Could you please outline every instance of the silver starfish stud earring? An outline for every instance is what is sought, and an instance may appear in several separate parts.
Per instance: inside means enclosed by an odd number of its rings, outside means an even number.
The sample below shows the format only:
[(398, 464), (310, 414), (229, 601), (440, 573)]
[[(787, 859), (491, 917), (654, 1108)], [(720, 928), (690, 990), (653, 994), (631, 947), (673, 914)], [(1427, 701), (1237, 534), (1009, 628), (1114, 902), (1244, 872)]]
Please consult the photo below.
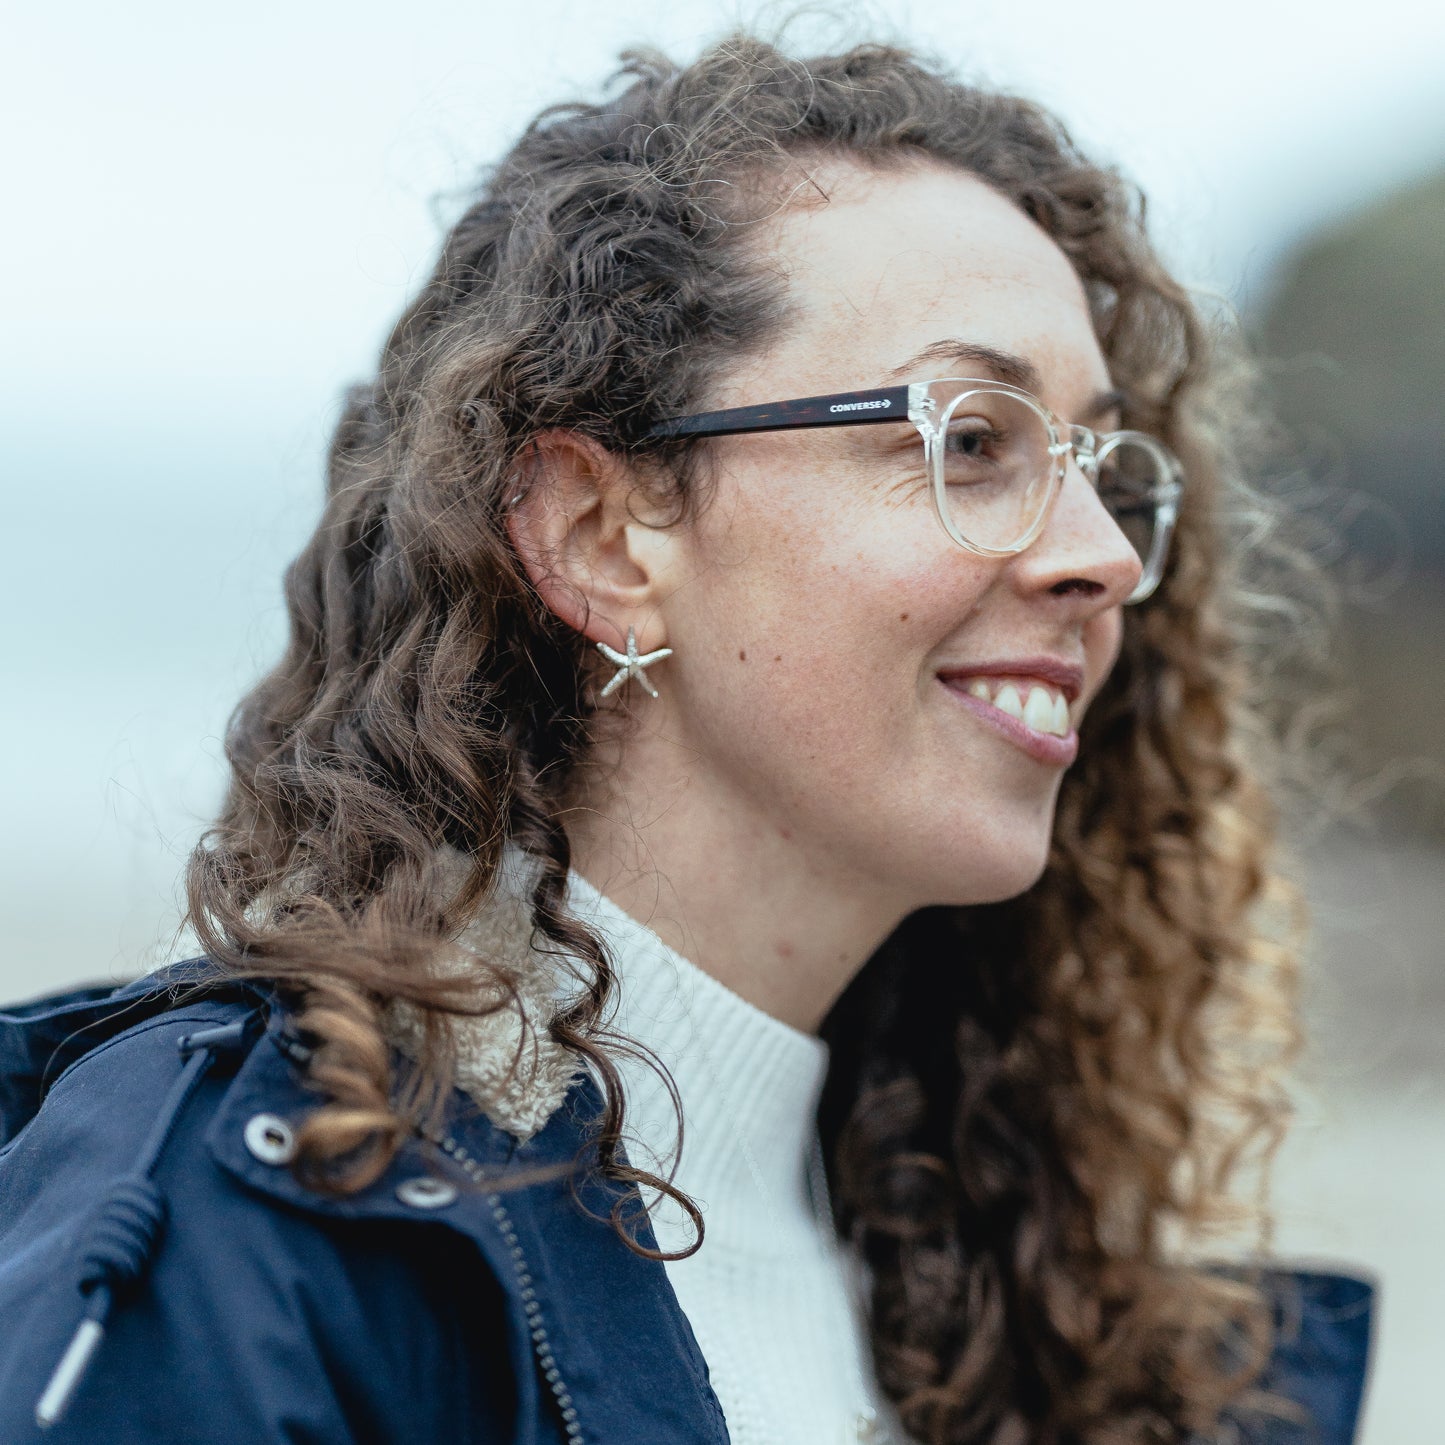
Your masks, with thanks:
[(646, 667), (671, 655), (673, 650), (669, 648), (659, 649), (645, 655), (639, 655), (634, 629), (629, 627), (625, 654), (619, 653), (603, 642), (595, 644), (599, 651), (619, 669), (602, 690), (599, 696), (606, 698), (619, 688), (628, 680), (635, 677), (646, 691), (655, 699), (660, 695), (643, 672)]

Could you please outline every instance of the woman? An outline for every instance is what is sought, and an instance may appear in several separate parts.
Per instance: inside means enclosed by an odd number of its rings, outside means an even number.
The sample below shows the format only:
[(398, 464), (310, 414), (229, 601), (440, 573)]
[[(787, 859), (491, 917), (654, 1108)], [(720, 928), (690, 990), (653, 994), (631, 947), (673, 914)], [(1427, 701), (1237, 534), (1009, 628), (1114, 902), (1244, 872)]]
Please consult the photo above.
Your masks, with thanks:
[[(190, 918), (207, 956), (121, 990), (44, 1001), (11, 1018), (4, 1198), (6, 1319), (29, 1322), (4, 1364), (4, 1439), (289, 1440), (1132, 1441), (1351, 1438), (1368, 1334), (1369, 1287), (1345, 1278), (1201, 1264), (1209, 1234), (1247, 1217), (1230, 1186), (1279, 1139), (1300, 896), (1273, 862), (1276, 798), (1249, 592), (1260, 556), (1294, 562), (1271, 505), (1235, 474), (1223, 363), (1190, 299), (1152, 253), (1131, 194), (1034, 105), (962, 85), (900, 50), (872, 46), (804, 63), (740, 36), (682, 68), (634, 55), (611, 99), (544, 112), (489, 177), (336, 432), (326, 515), (288, 577), (291, 647), (232, 719), (230, 796), (188, 869)], [(1276, 938), (1266, 909), (1284, 905), (1296, 929)]]

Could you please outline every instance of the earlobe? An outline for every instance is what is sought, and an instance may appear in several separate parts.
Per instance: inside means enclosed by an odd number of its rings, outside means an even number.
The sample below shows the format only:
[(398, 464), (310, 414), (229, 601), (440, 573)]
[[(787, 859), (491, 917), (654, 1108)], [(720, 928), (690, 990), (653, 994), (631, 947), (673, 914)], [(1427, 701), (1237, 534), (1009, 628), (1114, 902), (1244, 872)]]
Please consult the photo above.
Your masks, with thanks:
[(590, 438), (560, 429), (535, 436), (520, 459), (516, 503), (508, 507), (505, 528), (542, 604), (567, 625), (592, 640), (621, 648), (630, 626), (651, 650), (661, 645), (661, 621), (656, 616), (657, 592), (653, 550), (634, 546), (639, 524), (628, 506), (637, 484), (629, 464)]

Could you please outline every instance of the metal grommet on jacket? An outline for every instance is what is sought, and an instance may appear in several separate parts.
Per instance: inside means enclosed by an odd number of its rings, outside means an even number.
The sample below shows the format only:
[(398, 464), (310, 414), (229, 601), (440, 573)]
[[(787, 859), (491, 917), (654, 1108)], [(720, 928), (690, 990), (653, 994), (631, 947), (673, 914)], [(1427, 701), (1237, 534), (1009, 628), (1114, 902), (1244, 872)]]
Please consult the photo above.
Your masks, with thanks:
[(294, 1155), (296, 1147), (294, 1133), (290, 1125), (276, 1114), (259, 1113), (250, 1118), (245, 1126), (243, 1136), (246, 1146), (253, 1156), (266, 1164), (278, 1166), (288, 1163)]
[(455, 1201), (458, 1196), (458, 1189), (448, 1182), (430, 1175), (422, 1175), (403, 1181), (396, 1189), (397, 1199), (412, 1207), (422, 1209), (433, 1209), (445, 1207)]

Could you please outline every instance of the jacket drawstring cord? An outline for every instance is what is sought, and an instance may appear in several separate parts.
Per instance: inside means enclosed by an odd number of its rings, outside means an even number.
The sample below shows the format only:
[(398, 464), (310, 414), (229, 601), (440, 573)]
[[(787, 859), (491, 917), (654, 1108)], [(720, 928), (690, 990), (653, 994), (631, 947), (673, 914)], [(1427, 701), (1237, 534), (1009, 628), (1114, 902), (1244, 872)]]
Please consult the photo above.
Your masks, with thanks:
[(205, 1029), (184, 1035), (177, 1044), (186, 1066), (170, 1090), (131, 1172), (113, 1187), (92, 1224), (82, 1254), (82, 1272), (78, 1287), (90, 1301), (72, 1340), (62, 1356), (36, 1406), (36, 1424), (45, 1429), (60, 1421), (101, 1341), (117, 1288), (137, 1282), (149, 1267), (165, 1218), (165, 1200), (150, 1176), (184, 1106), (218, 1053), (243, 1047), (252, 1022), (248, 1019), (233, 1025)]

